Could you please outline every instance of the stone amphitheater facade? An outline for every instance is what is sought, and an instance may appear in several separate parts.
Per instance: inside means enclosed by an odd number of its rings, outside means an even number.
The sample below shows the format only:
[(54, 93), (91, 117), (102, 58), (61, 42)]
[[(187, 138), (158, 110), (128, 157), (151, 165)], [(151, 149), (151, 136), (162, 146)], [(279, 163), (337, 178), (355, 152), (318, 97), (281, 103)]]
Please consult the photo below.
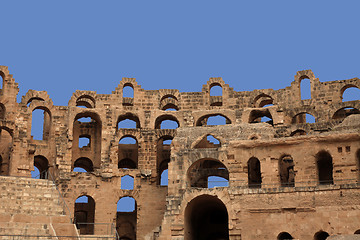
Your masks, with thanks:
[[(11, 235), (11, 222), (21, 228), (30, 223), (49, 223), (52, 231), (49, 235), (62, 231), (64, 235), (74, 234), (63, 226), (78, 223), (76, 237), (106, 235), (107, 222), (116, 226), (120, 239), (198, 240), (311, 239), (326, 239), (328, 235), (346, 235), (360, 232), (360, 114), (360, 100), (342, 102), (343, 92), (350, 87), (360, 88), (360, 78), (334, 81), (320, 82), (311, 70), (298, 71), (290, 86), (279, 90), (267, 89), (236, 92), (220, 78), (211, 78), (202, 88), (202, 92), (181, 92), (173, 89), (145, 90), (132, 78), (123, 78), (112, 94), (98, 94), (93, 91), (75, 91), (67, 106), (55, 106), (47, 92), (30, 90), (17, 103), (18, 85), (6, 66), (0, 66), (2, 85), (0, 92), (0, 151), (1, 195), (0, 229), (9, 229), (6, 234)], [(38, 109), (44, 112), (42, 140), (36, 140), (31, 136), (32, 112)], [(118, 201), (126, 197), (135, 199), (135, 210), (128, 212), (117, 211)], [(302, 99), (300, 86), (303, 79), (309, 79), (311, 86), (311, 99)], [(214, 176), (224, 180), (225, 186), (209, 187), (210, 179)], [(223, 117), (225, 125), (209, 125), (207, 120), (215, 116)], [(222, 96), (211, 96), (210, 91), (215, 85), (222, 88)], [(175, 122), (178, 127), (174, 129), (165, 129), (163, 123), (168, 120)], [(123, 90), (126, 86), (133, 89), (133, 97), (123, 97)], [(160, 185), (161, 175), (168, 170), (168, 185)], [(30, 179), (31, 173), (36, 167), (40, 172), (40, 179)], [(122, 128), (123, 121), (133, 121), (135, 128)], [(306, 114), (311, 114), (315, 119), (314, 123), (306, 122)], [(79, 147), (79, 139), (87, 139), (88, 145)], [(87, 202), (75, 202), (81, 196), (87, 196)], [(125, 138), (132, 138), (133, 144), (120, 142)], [(125, 187), (125, 178), (133, 182), (133, 186)], [(87, 172), (73, 171), (80, 168)], [(80, 121), (89, 117), (91, 121)]]

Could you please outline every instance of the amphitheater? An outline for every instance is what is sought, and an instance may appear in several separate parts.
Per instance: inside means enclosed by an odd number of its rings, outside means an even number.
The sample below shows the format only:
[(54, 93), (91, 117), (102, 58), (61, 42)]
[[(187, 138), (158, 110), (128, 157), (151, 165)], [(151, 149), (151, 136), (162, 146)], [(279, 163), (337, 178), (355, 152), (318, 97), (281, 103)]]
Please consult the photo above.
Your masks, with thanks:
[[(360, 227), (360, 94), (353, 101), (343, 101), (343, 94), (350, 88), (360, 88), (360, 78), (321, 82), (310, 69), (297, 72), (290, 86), (280, 90), (267, 89), (236, 92), (220, 78), (211, 78), (202, 88), (202, 92), (181, 92), (173, 89), (145, 90), (132, 78), (123, 78), (112, 94), (98, 94), (93, 91), (75, 91), (66, 106), (55, 106), (46, 91), (29, 90), (17, 103), (18, 85), (6, 66), (0, 66), (2, 85), (0, 92), (0, 239), (47, 239), (200, 240), (240, 240), (295, 239), (307, 240), (340, 239), (359, 239)], [(32, 136), (33, 116), (34, 112), (42, 112), (42, 135), (38, 140)], [(301, 89), (303, 81), (309, 81), (311, 97), (304, 100)], [(221, 93), (214, 96), (211, 91), (220, 87)]]

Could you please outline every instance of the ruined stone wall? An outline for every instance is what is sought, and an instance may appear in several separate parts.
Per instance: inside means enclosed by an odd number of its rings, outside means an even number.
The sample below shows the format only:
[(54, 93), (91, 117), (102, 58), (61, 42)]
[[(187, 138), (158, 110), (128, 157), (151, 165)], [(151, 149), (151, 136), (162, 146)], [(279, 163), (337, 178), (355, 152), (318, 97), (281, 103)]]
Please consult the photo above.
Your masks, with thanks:
[[(320, 82), (310, 70), (298, 71), (290, 86), (279, 90), (268, 89), (238, 92), (234, 90), (220, 78), (211, 78), (202, 88), (201, 92), (181, 92), (173, 89), (145, 90), (132, 78), (123, 78), (112, 94), (98, 94), (92, 91), (75, 91), (67, 106), (55, 106), (46, 92), (29, 90), (20, 103), (16, 102), (18, 85), (5, 66), (0, 66), (3, 87), (0, 92), (1, 164), (1, 175), (20, 176), (29, 176), (34, 167), (49, 174), (40, 176), (55, 178), (70, 209), (76, 211), (76, 199), (82, 196), (89, 196), (95, 203), (94, 223), (116, 223), (127, 239), (176, 239), (207, 239), (199, 237), (203, 232), (194, 229), (213, 229), (212, 236), (216, 239), (276, 239), (281, 232), (286, 232), (299, 239), (309, 239), (319, 230), (332, 234), (350, 234), (359, 228), (359, 187), (360, 137), (359, 100), (343, 102), (342, 95), (347, 88), (353, 87), (360, 88), (360, 78), (328, 82)], [(42, 140), (34, 140), (31, 134), (32, 114), (35, 109), (44, 110), (44, 120)], [(133, 213), (117, 213), (117, 201), (124, 197), (133, 197), (137, 203)], [(228, 182), (228, 187), (207, 188), (209, 176), (219, 176)], [(300, 86), (303, 79), (309, 79), (311, 86), (311, 98), (302, 100)], [(215, 116), (223, 116), (227, 125), (213, 126), (208, 124), (208, 119)], [(131, 176), (134, 181), (133, 189), (122, 189), (123, 176)], [(219, 219), (226, 219), (227, 223), (212, 221), (214, 217), (201, 214), (213, 208)], [(160, 186), (161, 173), (168, 168), (169, 173), (168, 186)], [(178, 129), (164, 129), (161, 123), (169, 119), (177, 123)], [(222, 96), (211, 96), (210, 91), (213, 86), (221, 86)], [(133, 128), (118, 128), (125, 119), (136, 122)], [(125, 86), (133, 89), (133, 97), (122, 97)], [(79, 147), (79, 138), (87, 138), (89, 142), (88, 146)], [(315, 116), (315, 123), (307, 123), (305, 113)], [(105, 230), (99, 225), (95, 225), (94, 234), (102, 234)], [(209, 135), (215, 137), (220, 143), (212, 143), (206, 140)], [(126, 137), (134, 139), (135, 144), (121, 143)], [(73, 172), (78, 168), (83, 168), (88, 172)], [(171, 146), (163, 143), (172, 139)], [(82, 118), (91, 118), (86, 123)], [(197, 218), (201, 223), (194, 223)]]

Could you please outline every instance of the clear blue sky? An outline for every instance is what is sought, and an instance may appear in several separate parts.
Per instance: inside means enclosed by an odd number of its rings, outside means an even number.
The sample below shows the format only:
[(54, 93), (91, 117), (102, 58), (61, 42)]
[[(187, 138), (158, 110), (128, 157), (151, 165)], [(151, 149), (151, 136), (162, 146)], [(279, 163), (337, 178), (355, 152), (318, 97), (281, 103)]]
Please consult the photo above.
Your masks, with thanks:
[(30, 89), (46, 90), (56, 105), (66, 105), (75, 89), (95, 90), (99, 93), (110, 93), (118, 84), (122, 77), (135, 77), (140, 85), (145, 89), (173, 88), (182, 91), (201, 91), (202, 86), (211, 77), (220, 77), (237, 91), (270, 88), (277, 89), (289, 86), (297, 70), (312, 69), (320, 81), (326, 81), (360, 77), (360, 21), (359, 17), (360, 1), (242, 1), (238, 0), (214, 1), (210, 0), (202, 1), (124, 1), (120, 0), (96, 1), (87, 0), (67, 1), (38, 1), (2, 1), (0, 18), (1, 26), (1, 42), (0, 65), (7, 65), (20, 86), (20, 97)]

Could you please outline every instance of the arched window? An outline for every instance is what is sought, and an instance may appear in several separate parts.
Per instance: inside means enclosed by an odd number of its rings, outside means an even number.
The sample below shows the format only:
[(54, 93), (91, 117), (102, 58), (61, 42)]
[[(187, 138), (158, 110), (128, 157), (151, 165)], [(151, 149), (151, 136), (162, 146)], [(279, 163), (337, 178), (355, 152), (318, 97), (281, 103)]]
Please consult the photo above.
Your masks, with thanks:
[(76, 199), (74, 209), (74, 222), (81, 235), (90, 235), (94, 234), (94, 229), (95, 209), (95, 202), (93, 198), (87, 195), (83, 195)]
[[(221, 184), (224, 186), (228, 186), (229, 175), (229, 171), (227, 170), (226, 166), (219, 161), (214, 159), (200, 159), (191, 165), (187, 172), (188, 181), (191, 187), (203, 188), (207, 188), (210, 186), (214, 187), (215, 185), (220, 186)], [(210, 176), (210, 180), (219, 180), (223, 183), (215, 183), (217, 182), (208, 183), (209, 178)], [(213, 177), (221, 177), (219, 178), (211, 178)]]
[(122, 137), (119, 142), (118, 149), (118, 168), (129, 169), (133, 169), (137, 168), (138, 160), (138, 143), (135, 137), (130, 135), (129, 135)]
[(292, 120), (292, 124), (309, 123), (315, 123), (316, 121), (315, 122), (315, 117), (312, 115), (305, 112), (301, 113), (300, 113), (294, 116)]
[(133, 128), (131, 129), (140, 128), (140, 121), (138, 117), (137, 116), (130, 113), (126, 113), (128, 114), (123, 115), (118, 118), (117, 127), (119, 129), (123, 128), (126, 129)]
[(301, 100), (310, 99), (311, 99), (311, 84), (310, 79), (306, 76), (302, 76), (304, 77), (301, 77), (300, 87), (301, 95)]
[(216, 196), (205, 195), (201, 195), (190, 201), (187, 205), (185, 211), (185, 239), (203, 240), (214, 239), (229, 239), (229, 234), (228, 223), (229, 219), (227, 209), (224, 203)]
[(168, 165), (170, 161), (171, 149), (171, 144), (173, 137), (171, 136), (164, 136), (160, 138), (159, 139), (157, 145), (157, 165), (158, 183), (162, 186), (167, 186), (168, 184)]
[(162, 115), (157, 118), (155, 122), (155, 129), (175, 129), (179, 127), (180, 126), (179, 122), (176, 117), (175, 117), (171, 115)]
[(126, 176), (121, 177), (121, 189), (126, 190), (133, 190), (134, 188), (134, 179), (133, 177), (129, 175), (124, 175)]
[(207, 186), (208, 188), (223, 187), (227, 187), (229, 186), (229, 182), (228, 179), (222, 177), (214, 176), (209, 176), (207, 180), (208, 186)]
[(126, 98), (134, 98), (134, 89), (132, 85), (128, 83), (124, 85), (123, 90), (123, 97)]
[(163, 186), (168, 186), (168, 169), (166, 169), (162, 171), (160, 178), (160, 185)]
[(227, 117), (221, 114), (209, 114), (211, 115), (206, 115), (199, 118), (196, 123), (196, 126), (205, 126), (210, 125), (208, 126), (220, 125), (231, 124), (231, 120)]
[(273, 100), (271, 96), (265, 94), (261, 94), (255, 98), (254, 101), (254, 107), (259, 108), (271, 106), (273, 105)]
[(116, 228), (119, 236), (122, 236), (123, 239), (136, 239), (136, 235), (137, 215), (137, 208), (135, 199), (131, 197), (122, 197), (117, 203), (116, 225)]
[(179, 109), (178, 105), (178, 101), (176, 97), (168, 94), (168, 95), (163, 96), (160, 101), (160, 109), (166, 111), (178, 111)]
[(359, 229), (355, 231), (354, 234), (360, 234), (360, 229)]
[(344, 107), (346, 108), (342, 108), (336, 111), (333, 116), (332, 119), (336, 119), (340, 120), (345, 118), (349, 116), (349, 115), (356, 114), (360, 114), (360, 111), (358, 109), (351, 107)]
[(257, 158), (253, 157), (249, 159), (247, 164), (248, 170), (248, 184), (249, 188), (261, 188), (262, 179), (261, 172), (260, 162)]
[(1, 70), (0, 73), (0, 89), (4, 89), (3, 88), (4, 83), (5, 75)]
[(351, 87), (345, 87), (345, 88), (342, 92), (342, 97), (341, 97), (343, 102), (352, 101), (360, 100), (360, 89), (354, 86), (349, 86)]
[(88, 108), (95, 108), (95, 99), (93, 97), (86, 95), (82, 95), (84, 96), (80, 96), (76, 101), (76, 105), (77, 107)]
[(221, 147), (221, 142), (216, 138), (212, 135), (208, 134), (210, 135), (205, 136), (201, 141), (196, 144), (194, 148), (217, 148)]
[(222, 92), (223, 90), (220, 84), (213, 84), (210, 88), (210, 96), (222, 96)]
[(277, 238), (279, 240), (287, 240), (294, 239), (290, 234), (286, 232), (283, 232), (279, 234)]
[(295, 179), (294, 162), (291, 156), (290, 155), (286, 155), (282, 157), (279, 162), (279, 169), (281, 186), (286, 187), (294, 187), (295, 185)]
[(8, 130), (9, 129), (0, 128), (0, 175), (9, 175), (9, 170), (10, 158), (13, 144), (13, 140), (12, 136)]
[(32, 174), (32, 178), (41, 179), (48, 179), (48, 172), (49, 164), (47, 159), (43, 156), (38, 155), (34, 157), (34, 171), (32, 171), (31, 176)]
[(75, 161), (73, 171), (76, 172), (93, 172), (94, 170), (92, 161), (88, 158), (85, 157), (81, 157)]
[(329, 234), (328, 233), (323, 231), (321, 231), (317, 232), (314, 236), (314, 240), (326, 240), (329, 236)]
[(324, 151), (320, 151), (316, 156), (317, 169), (318, 173), (319, 184), (324, 185), (329, 184), (333, 184), (333, 164), (331, 155), (328, 152)]
[(39, 108), (35, 108), (32, 113), (32, 117), (31, 134), (35, 140), (47, 140), (49, 136), (50, 132), (51, 120), (49, 112), (44, 110), (44, 109)]
[(271, 125), (273, 125), (273, 121), (272, 116), (269, 110), (267, 109), (264, 109), (260, 110), (255, 110), (251, 111), (249, 118), (249, 123), (261, 123), (259, 122), (267, 123)]

